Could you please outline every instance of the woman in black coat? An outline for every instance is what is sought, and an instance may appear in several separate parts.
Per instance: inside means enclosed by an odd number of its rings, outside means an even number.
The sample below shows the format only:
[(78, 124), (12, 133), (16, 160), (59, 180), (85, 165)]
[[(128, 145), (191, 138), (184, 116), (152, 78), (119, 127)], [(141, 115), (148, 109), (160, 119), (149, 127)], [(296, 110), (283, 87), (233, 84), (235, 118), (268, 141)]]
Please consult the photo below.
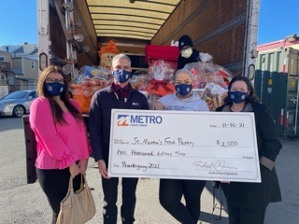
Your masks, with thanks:
[(184, 35), (180, 37), (179, 41), (179, 45), (180, 53), (178, 59), (178, 68), (176, 69), (181, 69), (188, 63), (196, 62), (201, 61), (200, 54), (200, 52), (195, 49), (193, 43), (191, 39), (188, 35)]
[(262, 183), (245, 183), (237, 182), (223, 183), (221, 184), (227, 201), (229, 220), (230, 224), (263, 224), (266, 210), (269, 203), (281, 201), (281, 194), (277, 175), (275, 169), (275, 160), (282, 146), (280, 142), (277, 130), (268, 109), (258, 101), (251, 83), (246, 77), (238, 76), (232, 79), (228, 87), (228, 96), (226, 97), (224, 105), (216, 109), (216, 111), (231, 112), (253, 112), (255, 116), (256, 132), (261, 174)]
[(178, 64), (177, 69), (183, 69), (186, 64), (196, 62), (212, 62), (212, 56), (209, 54), (200, 52), (194, 48), (193, 42), (191, 38), (187, 35), (184, 35), (179, 38), (179, 47), (180, 53), (178, 59)]

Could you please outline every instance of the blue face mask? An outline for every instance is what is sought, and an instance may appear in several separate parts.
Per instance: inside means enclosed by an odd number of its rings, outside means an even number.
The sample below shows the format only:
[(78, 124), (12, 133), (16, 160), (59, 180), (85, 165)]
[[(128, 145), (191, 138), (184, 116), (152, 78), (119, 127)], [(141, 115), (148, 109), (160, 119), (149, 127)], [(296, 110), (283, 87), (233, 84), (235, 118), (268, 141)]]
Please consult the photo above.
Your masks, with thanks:
[(44, 88), (47, 93), (52, 96), (59, 96), (63, 91), (65, 87), (65, 84), (57, 83), (59, 82), (56, 82), (52, 83), (46, 83), (44, 84)]
[(233, 101), (232, 102), (237, 104), (240, 103), (244, 102), (248, 97), (248, 93), (247, 92), (233, 91), (234, 92), (229, 92), (228, 94), (229, 98)]
[(115, 79), (116, 80), (120, 83), (124, 83), (129, 80), (129, 79), (131, 76), (131, 72), (121, 69), (119, 70), (115, 70), (113, 71), (113, 75)]
[(192, 88), (192, 85), (190, 84), (177, 84), (179, 85), (175, 85), (175, 87), (176, 91), (179, 95), (184, 96), (191, 92)]

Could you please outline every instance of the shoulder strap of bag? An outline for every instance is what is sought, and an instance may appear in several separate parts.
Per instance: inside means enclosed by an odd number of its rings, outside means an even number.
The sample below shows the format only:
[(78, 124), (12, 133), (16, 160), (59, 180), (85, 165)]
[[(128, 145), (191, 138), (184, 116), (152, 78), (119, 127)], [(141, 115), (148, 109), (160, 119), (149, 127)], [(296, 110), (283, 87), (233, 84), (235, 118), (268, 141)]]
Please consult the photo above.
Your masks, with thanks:
[[(89, 188), (87, 181), (86, 174), (82, 174), (84, 175), (80, 175), (82, 176), (81, 182), (82, 186), (84, 184), (86, 188), (87, 186)], [(84, 178), (84, 182), (83, 181)]]
[(85, 174), (83, 174), (85, 175), (81, 174), (80, 173), (81, 177), (80, 189), (83, 189), (84, 185), (85, 182), (86, 184), (86, 179)]
[[(217, 181), (213, 181), (213, 203), (212, 214), (215, 220), (221, 220), (222, 216), (222, 212), (223, 208), (222, 204), (223, 204), (222, 200), (223, 198), (221, 186), (221, 183)], [(218, 217), (214, 214), (215, 209), (217, 208), (216, 197), (216, 189), (218, 189), (220, 194), (220, 205), (219, 209), (220, 211)]]
[(69, 185), (68, 191), (70, 192), (74, 192), (73, 187), (73, 178), (70, 174)]

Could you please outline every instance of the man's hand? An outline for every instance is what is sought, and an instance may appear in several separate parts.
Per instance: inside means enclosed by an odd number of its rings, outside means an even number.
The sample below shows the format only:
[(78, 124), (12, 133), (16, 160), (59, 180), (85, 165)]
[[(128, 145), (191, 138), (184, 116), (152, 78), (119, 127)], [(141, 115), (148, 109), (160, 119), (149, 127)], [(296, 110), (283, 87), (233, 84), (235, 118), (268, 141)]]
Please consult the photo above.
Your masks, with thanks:
[(97, 161), (98, 165), (99, 171), (103, 178), (110, 179), (110, 177), (108, 175), (107, 168), (106, 164), (104, 160), (99, 160)]

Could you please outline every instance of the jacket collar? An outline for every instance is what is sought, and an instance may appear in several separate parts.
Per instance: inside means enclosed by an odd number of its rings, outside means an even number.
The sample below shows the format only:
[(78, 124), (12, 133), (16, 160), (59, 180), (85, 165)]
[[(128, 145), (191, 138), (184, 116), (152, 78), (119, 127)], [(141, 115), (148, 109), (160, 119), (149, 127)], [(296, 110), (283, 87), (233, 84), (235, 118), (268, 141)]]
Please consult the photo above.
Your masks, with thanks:
[[(246, 103), (242, 111), (239, 112), (252, 112), (253, 110), (252, 104), (250, 103)], [(225, 105), (222, 110), (224, 112), (232, 112), (231, 107), (231, 105)]]

